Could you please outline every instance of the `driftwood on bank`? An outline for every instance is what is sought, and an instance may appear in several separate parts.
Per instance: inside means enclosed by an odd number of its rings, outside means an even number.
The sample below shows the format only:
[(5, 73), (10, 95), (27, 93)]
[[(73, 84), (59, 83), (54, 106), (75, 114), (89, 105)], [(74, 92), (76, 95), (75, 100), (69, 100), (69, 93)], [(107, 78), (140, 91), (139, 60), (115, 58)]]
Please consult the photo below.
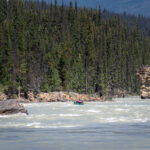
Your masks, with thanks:
[(7, 100), (3, 101), (0, 101), (0, 115), (5, 115), (6, 113), (6, 115), (10, 114), (23, 113), (28, 114), (27, 110), (24, 108), (22, 104), (19, 104), (17, 100)]

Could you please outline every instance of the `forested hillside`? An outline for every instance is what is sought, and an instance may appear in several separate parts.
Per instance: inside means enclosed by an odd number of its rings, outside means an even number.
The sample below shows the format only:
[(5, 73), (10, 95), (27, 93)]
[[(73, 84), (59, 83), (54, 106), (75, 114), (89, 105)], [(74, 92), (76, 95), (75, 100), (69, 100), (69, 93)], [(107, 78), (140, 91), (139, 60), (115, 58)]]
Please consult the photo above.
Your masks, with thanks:
[[(69, 2), (72, 1), (74, 3), (76, 1), (77, 1), (78, 5), (81, 7), (94, 8), (98, 8), (100, 5), (102, 8), (103, 9), (104, 8), (117, 13), (121, 13), (125, 12), (129, 14), (138, 16), (140, 14), (145, 16), (150, 17), (150, 0), (68, 0), (63, 0), (63, 2), (67, 5), (69, 5)], [(58, 0), (59, 5), (60, 4), (62, 3), (62, 0)], [(45, 0), (48, 2), (54, 1), (56, 0)]]
[[(115, 1), (113, 0), (57, 0), (58, 4), (58, 5), (62, 5), (63, 2), (65, 5), (69, 6), (70, 2), (70, 1), (73, 2), (73, 5), (77, 2), (79, 8), (84, 8), (82, 7), (97, 9), (100, 7), (103, 9), (101, 11), (102, 15), (102, 19), (108, 19), (106, 18), (112, 19), (114, 16), (119, 15), (120, 17), (120, 21), (121, 23), (125, 23), (129, 28), (135, 26), (137, 22), (140, 31), (143, 30), (147, 33), (146, 34), (150, 36), (150, 13), (149, 8), (150, 10), (149, 4), (150, 6), (150, 1), (148, 0), (115, 0)], [(38, 0), (40, 1), (44, 1), (48, 3), (52, 2), (55, 3), (55, 0)], [(33, 1), (38, 1), (36, 0), (35, 0)]]
[(30, 90), (35, 92), (44, 91), (73, 91), (83, 93), (97, 93), (108, 94), (108, 91), (113, 93), (114, 88), (124, 89), (132, 93), (137, 93), (139, 89), (136, 79), (136, 69), (143, 65), (150, 65), (150, 39), (146, 36), (144, 32), (139, 32), (138, 25), (136, 25), (130, 29), (124, 24), (120, 22), (120, 17), (118, 16), (111, 18), (102, 19), (102, 14), (101, 9), (97, 10), (83, 8), (79, 10), (76, 3), (74, 8), (71, 2), (69, 7), (62, 6), (58, 6), (56, 0), (54, 4), (50, 4), (20, 0), (10, 0), (12, 1), (1, 0), (0, 3), (0, 85), (0, 89), (11, 94), (17, 94), (18, 87), (21, 87), (21, 92), (26, 92)]

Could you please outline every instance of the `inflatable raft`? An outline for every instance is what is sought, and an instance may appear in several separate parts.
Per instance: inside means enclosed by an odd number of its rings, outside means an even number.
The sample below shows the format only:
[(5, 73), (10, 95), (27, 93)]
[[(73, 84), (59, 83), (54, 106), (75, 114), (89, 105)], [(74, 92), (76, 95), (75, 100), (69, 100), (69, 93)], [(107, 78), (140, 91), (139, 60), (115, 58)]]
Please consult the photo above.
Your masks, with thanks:
[(84, 105), (86, 103), (80, 100), (77, 101), (74, 101), (74, 104), (77, 105)]

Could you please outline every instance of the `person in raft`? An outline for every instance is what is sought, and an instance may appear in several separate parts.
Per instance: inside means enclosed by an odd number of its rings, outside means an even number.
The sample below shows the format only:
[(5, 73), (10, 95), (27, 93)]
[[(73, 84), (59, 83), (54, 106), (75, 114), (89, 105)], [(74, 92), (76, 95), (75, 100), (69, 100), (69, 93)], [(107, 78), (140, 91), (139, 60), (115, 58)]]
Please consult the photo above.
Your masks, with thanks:
[(84, 103), (81, 99), (80, 101), (80, 97), (78, 101), (74, 101), (74, 104), (84, 104)]

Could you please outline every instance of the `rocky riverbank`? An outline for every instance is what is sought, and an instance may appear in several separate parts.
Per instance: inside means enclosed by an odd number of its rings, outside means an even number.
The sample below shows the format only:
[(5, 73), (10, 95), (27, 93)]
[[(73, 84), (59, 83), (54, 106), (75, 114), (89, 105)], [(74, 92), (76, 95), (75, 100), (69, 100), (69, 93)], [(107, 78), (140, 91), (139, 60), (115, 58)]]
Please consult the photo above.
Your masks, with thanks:
[(141, 88), (140, 87), (141, 97), (143, 99), (150, 98), (150, 67), (141, 67), (139, 70), (138, 69), (136, 74), (139, 80)]
[[(45, 93), (41, 92), (37, 94), (35, 94), (31, 91), (26, 94), (26, 99), (24, 93), (21, 93), (21, 95), (19, 99), (18, 98), (18, 102), (26, 103), (35, 102), (62, 102), (71, 101), (80, 100), (78, 99), (85, 101), (102, 101), (111, 100), (110, 96), (109, 98), (103, 97), (99, 97), (98, 95), (94, 95), (80, 94), (72, 92), (53, 92)], [(0, 100), (5, 100), (7, 99), (7, 95), (5, 95), (1, 93), (0, 94)]]
[(27, 93), (28, 101), (33, 102), (62, 102), (73, 101), (81, 99), (81, 100), (86, 101), (102, 101), (106, 100), (106, 98), (98, 97), (100, 96), (92, 95), (80, 94), (72, 92), (52, 92), (46, 93), (40, 92), (42, 93), (34, 94), (33, 92), (29, 92)]

